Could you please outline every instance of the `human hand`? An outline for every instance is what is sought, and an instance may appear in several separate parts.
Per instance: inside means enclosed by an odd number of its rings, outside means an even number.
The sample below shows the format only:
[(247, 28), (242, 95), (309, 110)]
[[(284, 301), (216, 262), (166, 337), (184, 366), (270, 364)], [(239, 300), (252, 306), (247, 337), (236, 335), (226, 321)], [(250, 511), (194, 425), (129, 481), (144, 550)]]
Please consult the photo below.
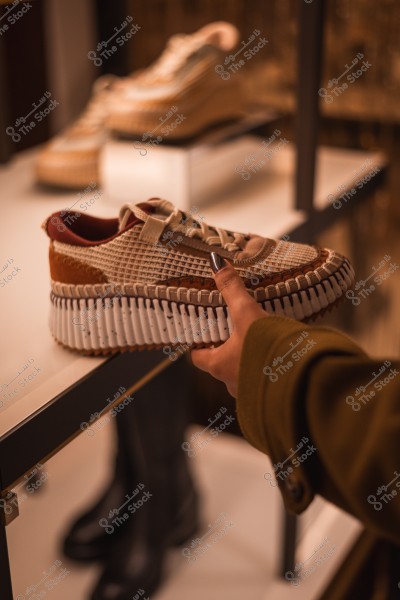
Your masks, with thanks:
[(193, 363), (198, 368), (209, 373), (217, 379), (225, 383), (229, 393), (236, 398), (241, 354), (245, 337), (250, 326), (255, 320), (267, 317), (267, 313), (262, 308), (248, 293), (243, 282), (231, 264), (220, 257), (217, 253), (213, 252), (211, 256), (211, 265), (213, 269), (215, 282), (227, 305), (230, 313), (233, 325), (233, 332), (229, 339), (220, 346), (216, 348), (193, 350), (191, 354)]

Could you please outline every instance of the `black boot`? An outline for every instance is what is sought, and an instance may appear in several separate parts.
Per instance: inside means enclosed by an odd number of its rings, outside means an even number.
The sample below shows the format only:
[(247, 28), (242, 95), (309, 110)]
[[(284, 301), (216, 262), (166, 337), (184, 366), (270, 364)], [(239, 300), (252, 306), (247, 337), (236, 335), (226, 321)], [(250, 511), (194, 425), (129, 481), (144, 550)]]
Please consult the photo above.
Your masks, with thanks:
[(187, 420), (187, 364), (181, 360), (169, 367), (137, 393), (132, 404), (135, 410), (135, 425), (121, 420), (121, 427), (126, 427), (130, 433), (131, 453), (136, 459), (138, 478), (135, 488), (131, 489), (125, 507), (109, 523), (110, 538), (114, 538), (113, 548), (99, 582), (92, 596), (92, 600), (125, 600), (132, 597), (142, 589), (147, 596), (153, 593), (161, 582), (164, 561), (167, 549), (172, 545), (184, 543), (195, 535), (198, 527), (198, 499), (188, 467), (186, 456), (181, 447)]
[[(131, 441), (135, 424), (135, 411), (132, 405), (128, 405), (123, 412), (116, 415), (117, 443), (117, 452), (113, 477), (110, 483), (95, 504), (75, 521), (71, 526), (64, 540), (63, 547), (64, 554), (71, 559), (82, 562), (106, 559), (121, 529), (117, 529), (111, 537), (99, 523), (100, 519), (105, 519), (112, 510), (122, 505), (126, 499), (126, 495), (132, 492), (138, 481), (138, 468), (136, 464), (138, 460), (134, 446)], [(197, 496), (186, 464), (182, 464), (180, 468), (175, 468), (176, 484), (176, 497), (174, 501), (174, 518), (171, 537), (171, 545), (181, 545), (187, 537), (187, 532), (193, 525), (197, 518)], [(185, 418), (182, 411), (180, 418)]]
[[(106, 533), (104, 527), (100, 526), (99, 521), (108, 515), (110, 511), (124, 502), (125, 496), (130, 490), (134, 488), (137, 477), (134, 470), (134, 460), (128, 461), (128, 448), (124, 439), (125, 429), (121, 429), (122, 412), (116, 416), (117, 442), (117, 450), (113, 477), (111, 481), (95, 504), (75, 521), (70, 528), (64, 540), (63, 547), (64, 554), (75, 561), (84, 561), (101, 560), (107, 557), (113, 542), (110, 535)], [(134, 414), (127, 405), (124, 418), (133, 420)]]

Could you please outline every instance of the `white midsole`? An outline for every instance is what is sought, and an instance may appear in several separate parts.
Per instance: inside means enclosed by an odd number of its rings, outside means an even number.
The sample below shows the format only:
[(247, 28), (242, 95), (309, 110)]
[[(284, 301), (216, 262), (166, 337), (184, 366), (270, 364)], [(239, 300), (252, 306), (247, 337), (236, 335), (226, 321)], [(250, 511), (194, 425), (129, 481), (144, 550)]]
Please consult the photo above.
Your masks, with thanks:
[[(138, 297), (116, 296), (109, 298), (70, 298), (62, 297), (52, 294), (50, 325), (52, 333), (56, 339), (69, 348), (85, 351), (105, 351), (144, 346), (174, 346), (180, 344), (194, 345), (211, 344), (225, 341), (232, 332), (232, 325), (228, 310), (224, 307), (206, 307), (168, 301), (168, 300)], [(349, 287), (351, 280), (350, 269), (344, 264), (335, 274), (314, 286), (283, 297), (273, 299), (260, 303), (268, 313), (283, 315), (302, 321), (318, 313), (338, 300)]]
[(53, 297), (51, 305), (50, 327), (54, 337), (64, 345), (77, 350), (102, 350), (142, 346), (165, 345), (214, 343), (226, 340), (231, 332), (230, 319), (224, 307), (206, 308), (174, 303), (163, 300), (153, 300), (141, 298), (111, 298), (92, 300), (61, 298)]

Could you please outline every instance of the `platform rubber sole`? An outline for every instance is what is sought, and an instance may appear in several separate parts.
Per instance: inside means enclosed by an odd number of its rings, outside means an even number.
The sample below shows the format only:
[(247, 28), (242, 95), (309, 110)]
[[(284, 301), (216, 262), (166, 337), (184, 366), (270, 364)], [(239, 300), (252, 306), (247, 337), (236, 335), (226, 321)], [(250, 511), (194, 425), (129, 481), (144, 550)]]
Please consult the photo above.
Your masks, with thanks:
[(42, 165), (36, 167), (36, 178), (39, 183), (44, 185), (76, 190), (81, 189), (95, 182), (97, 184), (99, 180), (98, 166), (97, 162), (89, 164), (82, 161), (81, 164), (78, 162), (54, 165), (50, 164), (46, 166)]
[[(182, 345), (187, 348), (217, 345), (227, 340), (232, 331), (232, 323), (226, 306), (208, 307), (193, 304), (153, 298), (118, 296), (106, 298), (79, 298), (61, 297), (51, 293), (50, 329), (57, 342), (68, 348), (84, 354), (105, 355), (117, 352), (143, 349), (166, 348), (166, 353)], [(332, 275), (310, 287), (291, 293), (282, 294), (278, 297), (258, 303), (270, 314), (285, 316), (306, 322), (322, 315), (344, 298), (344, 294), (353, 285), (354, 273), (352, 268), (346, 260)]]
[[(176, 128), (173, 127), (174, 117), (165, 122), (165, 127), (161, 128), (160, 115), (166, 112), (166, 107), (161, 107), (147, 111), (117, 112), (111, 113), (108, 118), (107, 127), (117, 135), (143, 138), (143, 134), (150, 133), (145, 139), (150, 143), (159, 137), (168, 141), (189, 139), (205, 131), (214, 126), (243, 118), (246, 112), (242, 99), (239, 94), (235, 94), (223, 86), (216, 95), (212, 94), (200, 102), (188, 106), (184, 104), (180, 105), (177, 99), (178, 109), (178, 114), (183, 115), (184, 119), (181, 123), (178, 122)], [(162, 133), (166, 128), (169, 133)]]

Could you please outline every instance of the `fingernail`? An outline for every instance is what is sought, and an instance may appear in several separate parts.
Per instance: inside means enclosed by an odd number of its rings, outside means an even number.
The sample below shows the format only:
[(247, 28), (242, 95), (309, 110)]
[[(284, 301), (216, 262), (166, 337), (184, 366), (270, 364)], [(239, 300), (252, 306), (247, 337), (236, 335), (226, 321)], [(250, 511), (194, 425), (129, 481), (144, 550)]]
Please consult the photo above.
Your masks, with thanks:
[(211, 252), (210, 261), (211, 267), (214, 273), (216, 273), (226, 266), (226, 262), (225, 261), (220, 255), (215, 252)]

